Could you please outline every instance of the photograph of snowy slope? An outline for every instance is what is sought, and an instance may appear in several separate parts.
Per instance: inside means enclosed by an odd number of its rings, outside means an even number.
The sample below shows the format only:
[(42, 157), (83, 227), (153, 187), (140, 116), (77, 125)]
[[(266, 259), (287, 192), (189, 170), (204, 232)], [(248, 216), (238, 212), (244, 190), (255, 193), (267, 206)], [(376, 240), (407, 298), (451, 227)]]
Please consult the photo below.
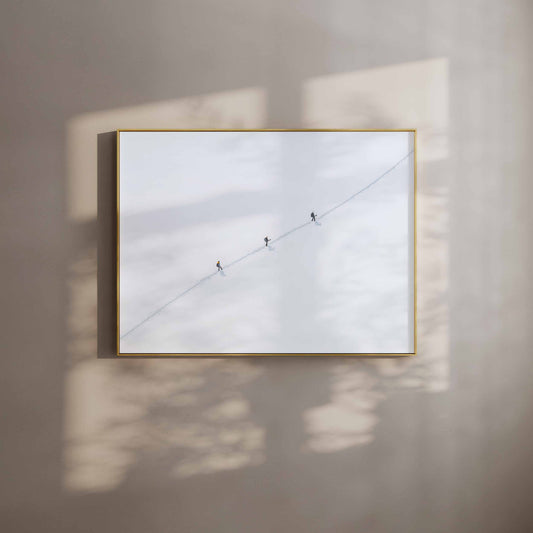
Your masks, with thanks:
[(314, 130), (282, 131), (219, 131), (118, 131), (118, 207), (119, 211), (118, 314), (118, 354), (415, 354), (415, 131), (326, 131)]

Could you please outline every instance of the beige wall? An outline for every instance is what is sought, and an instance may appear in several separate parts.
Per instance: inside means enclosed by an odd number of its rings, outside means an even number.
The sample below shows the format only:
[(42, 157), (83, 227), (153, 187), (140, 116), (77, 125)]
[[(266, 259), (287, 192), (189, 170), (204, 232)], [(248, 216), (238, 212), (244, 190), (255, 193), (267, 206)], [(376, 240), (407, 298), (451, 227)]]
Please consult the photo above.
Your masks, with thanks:
[[(1, 330), (0, 395), (0, 530), (8, 532), (323, 532), (523, 532), (533, 528), (530, 508), (533, 465), (530, 444), (533, 435), (532, 356), (532, 179), (531, 35), (532, 5), (527, 0), (291, 1), (53, 1), (3, 2), (0, 23), (2, 81), (0, 85)], [(113, 301), (113, 142), (111, 129), (139, 127), (341, 127), (370, 128), (417, 127), (420, 136), (419, 223), (419, 357), (411, 359), (116, 359), (111, 356)]]

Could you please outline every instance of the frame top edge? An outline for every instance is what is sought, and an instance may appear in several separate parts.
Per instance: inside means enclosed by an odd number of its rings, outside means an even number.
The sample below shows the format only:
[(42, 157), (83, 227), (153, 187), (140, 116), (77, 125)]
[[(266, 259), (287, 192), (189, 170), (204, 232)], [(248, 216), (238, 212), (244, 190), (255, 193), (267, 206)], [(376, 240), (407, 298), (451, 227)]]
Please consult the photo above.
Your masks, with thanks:
[(283, 129), (273, 128), (251, 129), (227, 129), (223, 128), (219, 129), (210, 129), (203, 128), (199, 129), (117, 129), (116, 133), (133, 132), (406, 132), (417, 133), (417, 128), (395, 129), (327, 129), (321, 128)]

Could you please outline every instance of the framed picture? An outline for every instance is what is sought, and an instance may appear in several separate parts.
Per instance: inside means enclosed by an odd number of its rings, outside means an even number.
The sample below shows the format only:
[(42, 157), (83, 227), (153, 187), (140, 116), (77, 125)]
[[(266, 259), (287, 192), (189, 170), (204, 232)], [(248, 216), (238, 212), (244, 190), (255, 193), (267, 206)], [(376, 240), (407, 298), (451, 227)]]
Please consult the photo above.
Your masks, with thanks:
[(416, 130), (117, 130), (117, 292), (118, 296), (117, 355), (239, 356), (244, 355), (414, 355), (416, 351)]

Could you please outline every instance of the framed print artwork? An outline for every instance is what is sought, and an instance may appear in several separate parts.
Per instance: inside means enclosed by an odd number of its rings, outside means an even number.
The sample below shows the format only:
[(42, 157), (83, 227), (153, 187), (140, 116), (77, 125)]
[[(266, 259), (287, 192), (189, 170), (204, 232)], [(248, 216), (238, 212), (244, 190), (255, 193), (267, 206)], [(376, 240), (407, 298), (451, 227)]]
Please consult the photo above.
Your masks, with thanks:
[(415, 355), (416, 349), (416, 130), (118, 130), (117, 135), (117, 243), (117, 349), (119, 355)]

